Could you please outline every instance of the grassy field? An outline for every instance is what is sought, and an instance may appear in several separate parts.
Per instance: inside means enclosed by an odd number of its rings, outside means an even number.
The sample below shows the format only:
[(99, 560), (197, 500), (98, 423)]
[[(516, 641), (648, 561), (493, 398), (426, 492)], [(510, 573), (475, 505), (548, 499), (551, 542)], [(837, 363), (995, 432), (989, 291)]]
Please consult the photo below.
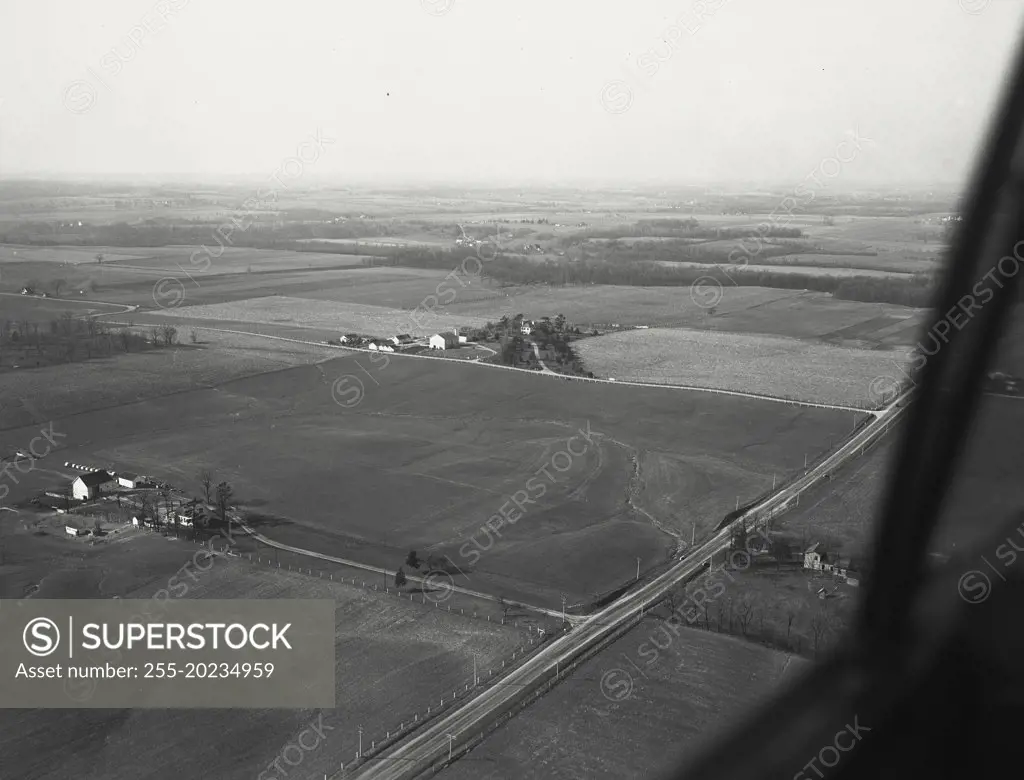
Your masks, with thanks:
[(870, 382), (874, 377), (890, 373), (894, 363), (904, 366), (910, 355), (904, 350), (888, 352), (815, 344), (769, 336), (655, 328), (647, 330), (624, 331), (582, 341), (577, 348), (587, 367), (598, 376), (622, 380), (684, 385), (757, 393), (818, 403), (848, 405), (860, 408), (875, 408), (881, 399), (870, 397)]
[[(622, 656), (636, 657), (636, 647), (659, 623), (653, 617), (573, 672), (563, 683), (534, 703), (439, 775), (444, 780), (540, 780), (554, 777), (597, 779), (655, 777), (675, 762), (692, 759), (703, 746), (798, 673), (806, 661), (730, 637), (694, 629), (684, 629), (643, 678)], [(602, 680), (612, 697), (631, 688), (631, 695), (621, 700), (610, 700), (602, 694)]]
[[(191, 581), (187, 598), (328, 598), (336, 601), (336, 708), (332, 710), (5, 710), (0, 716), (0, 751), (4, 756), (5, 776), (41, 778), (81, 777), (108, 780), (189, 775), (197, 777), (252, 778), (264, 770), (299, 733), (322, 715), (326, 739), (316, 750), (303, 753), (302, 776), (317, 777), (353, 760), (358, 746), (358, 727), (364, 727), (364, 748), (415, 715), (424, 716), (427, 707), (472, 679), (474, 657), (480, 674), (499, 667), (524, 640), (523, 633), (511, 627), (451, 615), (438, 609), (353, 587), (221, 557)], [(91, 549), (57, 539), (50, 546), (86, 549), (86, 554), (50, 554), (51, 570), (36, 597), (100, 597), (149, 598), (198, 549), (188, 543), (130, 532), (123, 540)], [(187, 751), (179, 740), (168, 740), (169, 732), (187, 740)], [(5, 570), (3, 597), (9, 598), (8, 576)]]
[(201, 344), (190, 345), (187, 332), (183, 329), (178, 339), (187, 342), (176, 347), (4, 373), (0, 397), (0, 431), (56, 420), (88, 411), (109, 408), (216, 385), (237, 378), (315, 362), (336, 355), (337, 350), (257, 337), (201, 331)]
[[(638, 556), (644, 568), (663, 562), (676, 545), (672, 533), (688, 538), (695, 522), (698, 538), (739, 500), (745, 501), (771, 486), (773, 474), (786, 475), (851, 431), (851, 415), (691, 392), (564, 382), (536, 375), (424, 360), (391, 358), (390, 364), (373, 364), (365, 354), (349, 353), (345, 357), (225, 382), (222, 368), (211, 367), (209, 387), (187, 390), (168, 380), (166, 394), (132, 403), (133, 381), (95, 364), (82, 364), (85, 400), (98, 404), (105, 393), (89, 389), (88, 372), (110, 384), (112, 398), (106, 409), (76, 414), (64, 384), (53, 383), (61, 369), (26, 371), (35, 381), (6, 389), (15, 399), (13, 419), (53, 419), (66, 436), (60, 461), (99, 463), (155, 475), (198, 494), (197, 471), (206, 466), (234, 485), (239, 500), (271, 538), (388, 567), (398, 566), (409, 549), (445, 552), (467, 571), (472, 587), (556, 603), (562, 590), (582, 600), (629, 581)], [(518, 492), (527, 490), (536, 503), (522, 505), (526, 517), (501, 529), (500, 539), (490, 540), (481, 526)], [(351, 389), (356, 376), (363, 384), (361, 401), (347, 408), (334, 401), (341, 380)], [(643, 471), (653, 457), (676, 461), (670, 478)], [(164, 355), (146, 392), (158, 392), (160, 377), (175, 373)], [(662, 515), (666, 479), (671, 479), (673, 505)], [(30, 438), (31, 427), (7, 433), (12, 441)], [(487, 547), (482, 556), (466, 556), (467, 545)], [(196, 387), (198, 374), (180, 380)], [(589, 444), (577, 432), (593, 430)]]
[[(346, 333), (354, 333), (384, 336), (405, 333), (415, 336), (428, 336), (442, 329), (441, 318), (433, 315), (357, 303), (341, 303), (273, 295), (241, 301), (203, 306), (192, 306), (160, 312), (167, 317), (271, 325), (281, 325), (332, 331), (336, 337)], [(449, 331), (453, 327), (479, 327), (486, 323), (486, 319), (447, 315), (443, 319), (443, 327)]]
[(0, 324), (6, 321), (16, 324), (24, 322), (40, 324), (45, 327), (50, 321), (58, 319), (66, 313), (78, 318), (99, 314), (122, 314), (125, 310), (125, 306), (104, 303), (83, 299), (58, 300), (13, 294), (0, 293)]
[[(844, 264), (827, 265), (817, 261), (826, 256), (815, 255), (789, 255), (786, 259), (792, 261), (786, 264), (752, 263), (743, 266), (744, 272), (765, 272), (787, 274), (797, 274), (829, 278), (878, 277), (908, 278), (913, 275), (909, 272), (860, 268)], [(678, 261), (664, 260), (657, 263), (669, 267), (709, 268), (714, 266), (697, 262), (682, 260)], [(726, 266), (722, 266), (727, 271), (731, 270)]]

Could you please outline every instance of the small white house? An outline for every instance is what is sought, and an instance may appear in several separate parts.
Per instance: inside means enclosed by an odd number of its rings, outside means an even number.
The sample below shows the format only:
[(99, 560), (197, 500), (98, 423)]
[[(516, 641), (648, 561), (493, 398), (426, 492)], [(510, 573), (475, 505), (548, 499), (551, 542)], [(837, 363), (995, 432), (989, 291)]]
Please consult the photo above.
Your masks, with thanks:
[(468, 337), (463, 335), (459, 335), (458, 337), (458, 341), (459, 345), (468, 343)]
[(814, 542), (805, 552), (804, 557), (804, 569), (821, 570), (824, 557), (822, 553), (818, 552), (819, 544)]
[(77, 477), (72, 483), (72, 495), (75, 499), (82, 500), (95, 498), (98, 494), (101, 486), (111, 481), (111, 476), (105, 471), (96, 471)]
[(391, 344), (385, 342), (381, 343), (377, 346), (378, 351), (383, 352), (393, 353), (395, 350), (394, 346)]
[(457, 348), (459, 344), (458, 335), (451, 333), (445, 333), (443, 334), (436, 334), (430, 337), (429, 342), (430, 349), (443, 350)]

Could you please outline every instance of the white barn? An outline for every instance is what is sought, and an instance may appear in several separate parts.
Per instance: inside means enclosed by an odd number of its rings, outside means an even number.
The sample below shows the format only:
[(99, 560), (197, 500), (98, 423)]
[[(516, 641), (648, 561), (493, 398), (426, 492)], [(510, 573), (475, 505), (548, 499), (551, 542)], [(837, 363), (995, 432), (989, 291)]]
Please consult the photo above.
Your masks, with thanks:
[(429, 342), (430, 349), (442, 350), (458, 348), (459, 344), (459, 338), (456, 334), (450, 333), (436, 334), (430, 337)]
[(105, 471), (96, 471), (77, 477), (72, 483), (72, 495), (75, 499), (82, 500), (94, 498), (98, 495), (101, 486), (111, 481), (111, 476)]
[(119, 472), (117, 475), (117, 481), (120, 486), (133, 489), (139, 486), (143, 482), (142, 478), (138, 475), (131, 472)]

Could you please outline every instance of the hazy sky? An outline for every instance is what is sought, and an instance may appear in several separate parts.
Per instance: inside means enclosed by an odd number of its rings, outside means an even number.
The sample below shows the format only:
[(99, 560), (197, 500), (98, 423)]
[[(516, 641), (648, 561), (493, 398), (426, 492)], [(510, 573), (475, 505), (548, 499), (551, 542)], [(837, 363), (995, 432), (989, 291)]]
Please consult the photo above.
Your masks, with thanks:
[[(844, 160), (835, 181), (895, 183), (959, 182), (973, 160), (1024, 20), (1024, 0), (364, 0), (89, 0), (0, 0), (0, 177), (29, 173), (273, 174), (307, 140), (321, 134), (322, 147), (305, 146), (305, 176), (355, 182), (459, 181), (580, 183), (602, 181), (801, 180), (838, 152)], [(855, 130), (866, 141), (841, 147)]]

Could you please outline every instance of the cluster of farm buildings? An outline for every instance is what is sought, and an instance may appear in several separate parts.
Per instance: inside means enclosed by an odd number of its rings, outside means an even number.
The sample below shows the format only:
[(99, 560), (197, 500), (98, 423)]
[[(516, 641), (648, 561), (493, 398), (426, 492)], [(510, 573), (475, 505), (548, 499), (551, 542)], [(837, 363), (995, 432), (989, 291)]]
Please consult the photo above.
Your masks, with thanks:
[[(65, 514), (87, 506), (92, 501), (117, 499), (119, 505), (127, 509), (132, 525), (149, 527), (170, 526), (185, 528), (208, 525), (215, 521), (207, 506), (198, 500), (191, 500), (168, 485), (150, 477), (126, 471), (115, 471), (66, 462), (65, 466), (85, 472), (74, 478), (66, 491), (47, 491), (46, 496), (57, 501), (50, 504), (58, 513)], [(80, 523), (70, 519), (66, 525), (66, 533), (71, 536), (85, 536), (91, 532)], [(163, 497), (163, 504), (153, 496), (155, 490)]]
[(345, 334), (339, 338), (338, 343), (346, 346), (363, 347), (372, 351), (393, 352), (420, 346), (426, 346), (433, 350), (446, 350), (455, 349), (468, 342), (468, 337), (455, 331), (435, 334), (426, 339), (417, 339), (408, 334), (401, 334), (384, 339), (378, 338), (366, 338), (357, 334)]

